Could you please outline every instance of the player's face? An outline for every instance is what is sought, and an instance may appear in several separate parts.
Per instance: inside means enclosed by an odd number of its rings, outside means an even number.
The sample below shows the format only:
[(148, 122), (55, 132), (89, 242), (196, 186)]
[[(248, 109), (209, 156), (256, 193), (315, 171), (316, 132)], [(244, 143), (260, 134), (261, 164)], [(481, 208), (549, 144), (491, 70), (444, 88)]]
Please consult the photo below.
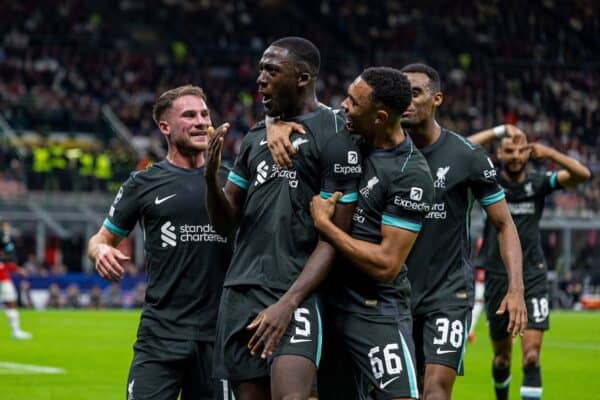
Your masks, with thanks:
[(212, 124), (209, 111), (205, 101), (200, 97), (192, 95), (185, 95), (174, 100), (172, 106), (164, 115), (164, 120), (159, 125), (163, 134), (166, 134), (168, 142), (175, 146), (181, 154), (194, 154), (206, 150), (208, 143), (208, 129)]
[(411, 73), (404, 73), (411, 85), (412, 93), (412, 99), (411, 103), (401, 117), (401, 124), (406, 127), (418, 126), (427, 120), (434, 117), (435, 112), (435, 108), (441, 104), (443, 98), (441, 92), (432, 92), (429, 86), (430, 80), (426, 74), (422, 73)]
[(501, 141), (497, 151), (497, 156), (503, 167), (506, 172), (511, 175), (517, 175), (523, 171), (529, 159), (530, 151), (526, 142), (518, 143), (513, 143), (512, 139), (506, 138)]
[(265, 50), (259, 63), (259, 75), (257, 79), (258, 90), (262, 97), (262, 101), (266, 114), (270, 116), (279, 116), (286, 113), (295, 106), (298, 93), (298, 74), (294, 63), (288, 50), (281, 47), (271, 46)]
[(371, 100), (372, 89), (362, 78), (358, 77), (353, 83), (349, 85), (347, 92), (347, 96), (340, 105), (344, 109), (346, 116), (346, 123), (347, 129), (351, 132), (355, 132), (364, 136), (369, 135), (373, 130), (373, 123), (375, 115), (375, 108)]

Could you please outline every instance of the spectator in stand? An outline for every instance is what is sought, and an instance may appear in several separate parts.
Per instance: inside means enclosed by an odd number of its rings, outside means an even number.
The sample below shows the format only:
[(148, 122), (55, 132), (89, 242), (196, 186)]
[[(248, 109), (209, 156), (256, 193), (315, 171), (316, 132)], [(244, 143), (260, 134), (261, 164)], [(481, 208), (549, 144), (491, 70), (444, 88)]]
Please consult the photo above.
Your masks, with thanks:
[(33, 308), (33, 302), (31, 296), (30, 286), (30, 282), (24, 279), (20, 282), (19, 286), (18, 297), (18, 306), (24, 308)]
[(66, 302), (65, 306), (71, 308), (80, 308), (81, 306), (80, 296), (78, 284), (72, 283), (67, 287), (66, 294)]
[(54, 308), (56, 309), (64, 307), (64, 302), (63, 295), (59, 286), (57, 283), (51, 283), (48, 288), (48, 298), (46, 304), (46, 308)]
[(120, 285), (118, 282), (113, 282), (103, 290), (101, 298), (101, 306), (109, 308), (122, 308), (123, 306), (122, 293)]
[(89, 307), (94, 309), (98, 309), (102, 308), (102, 290), (100, 286), (96, 285), (94, 285), (90, 290)]

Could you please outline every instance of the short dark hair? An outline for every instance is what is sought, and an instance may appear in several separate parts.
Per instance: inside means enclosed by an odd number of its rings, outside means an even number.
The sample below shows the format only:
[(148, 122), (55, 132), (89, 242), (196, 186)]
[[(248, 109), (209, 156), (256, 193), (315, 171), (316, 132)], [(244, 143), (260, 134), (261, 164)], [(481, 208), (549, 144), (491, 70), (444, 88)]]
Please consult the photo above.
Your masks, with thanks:
[(364, 70), (360, 76), (372, 89), (371, 98), (372, 100), (381, 104), (397, 116), (401, 115), (411, 103), (412, 96), (410, 83), (405, 75), (399, 70), (388, 67), (372, 67)]
[(430, 82), (428, 86), (431, 92), (441, 92), (441, 80), (438, 72), (432, 67), (428, 65), (421, 63), (414, 63), (404, 66), (401, 70), (401, 72), (406, 73), (422, 73), (428, 76)]
[(317, 76), (320, 68), (320, 53), (317, 47), (310, 41), (301, 37), (286, 37), (276, 40), (270, 45), (286, 49), (294, 56), (296, 62), (300, 64), (304, 64), (308, 71), (313, 76)]
[(190, 85), (186, 85), (171, 89), (161, 94), (157, 99), (153, 107), (153, 119), (157, 125), (158, 125), (161, 118), (165, 111), (169, 109), (177, 98), (188, 95), (196, 96), (202, 98), (205, 102), (207, 99), (203, 89), (197, 86)]

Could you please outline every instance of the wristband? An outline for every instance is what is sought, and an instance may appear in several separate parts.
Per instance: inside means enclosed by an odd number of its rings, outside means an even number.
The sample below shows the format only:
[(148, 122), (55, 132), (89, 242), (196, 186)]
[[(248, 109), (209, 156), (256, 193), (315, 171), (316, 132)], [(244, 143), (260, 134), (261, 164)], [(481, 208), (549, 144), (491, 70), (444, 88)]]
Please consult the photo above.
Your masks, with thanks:
[(495, 126), (492, 130), (494, 134), (497, 139), (501, 139), (507, 136), (507, 132), (506, 127), (505, 125), (497, 125), (499, 126)]

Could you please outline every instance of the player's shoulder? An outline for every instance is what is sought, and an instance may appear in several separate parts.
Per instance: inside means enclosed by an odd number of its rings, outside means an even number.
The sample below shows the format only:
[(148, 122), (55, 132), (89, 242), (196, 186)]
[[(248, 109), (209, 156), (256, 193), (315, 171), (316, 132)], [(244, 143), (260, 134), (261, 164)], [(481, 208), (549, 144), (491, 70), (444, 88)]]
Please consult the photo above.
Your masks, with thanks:
[(462, 156), (465, 155), (481, 153), (481, 152), (485, 153), (485, 150), (479, 145), (471, 142), (463, 135), (451, 130), (443, 128), (446, 134), (447, 145), (450, 146), (452, 151)]
[(344, 119), (339, 110), (335, 110), (329, 107), (321, 106), (318, 109), (299, 118), (297, 121), (303, 123), (317, 140), (318, 142), (325, 143), (335, 137), (344, 137), (344, 139), (350, 140), (348, 132), (345, 125)]

